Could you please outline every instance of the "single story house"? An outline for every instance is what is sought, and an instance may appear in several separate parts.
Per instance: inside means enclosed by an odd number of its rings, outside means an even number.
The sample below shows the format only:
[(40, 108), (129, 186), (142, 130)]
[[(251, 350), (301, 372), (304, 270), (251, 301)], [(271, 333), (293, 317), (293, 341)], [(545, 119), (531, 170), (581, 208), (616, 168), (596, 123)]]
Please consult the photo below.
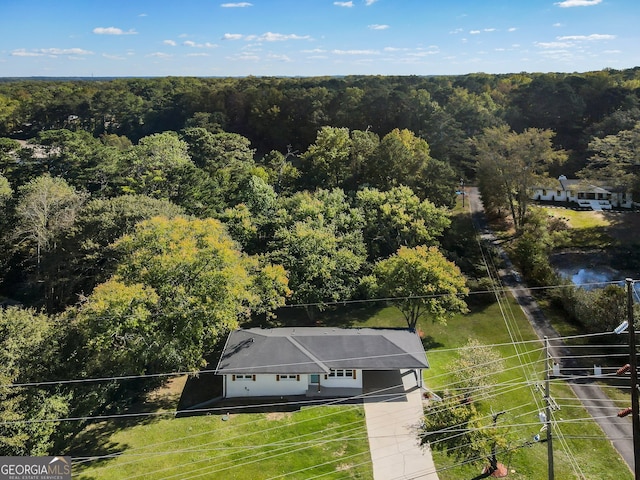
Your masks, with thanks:
[(574, 203), (583, 208), (591, 208), (594, 210), (608, 210), (612, 208), (632, 208), (634, 205), (631, 193), (619, 190), (603, 182), (589, 182), (584, 180), (574, 179), (569, 179), (563, 175), (556, 180), (551, 180), (549, 184), (543, 187), (534, 187), (532, 198), (536, 200)]
[(421, 370), (429, 367), (421, 340), (415, 332), (404, 329), (295, 327), (265, 329), (256, 328), (235, 330), (230, 333), (215, 372), (223, 377), (223, 394), (224, 398), (270, 396), (351, 396), (363, 393), (363, 377), (381, 370), (414, 369), (421, 384)]

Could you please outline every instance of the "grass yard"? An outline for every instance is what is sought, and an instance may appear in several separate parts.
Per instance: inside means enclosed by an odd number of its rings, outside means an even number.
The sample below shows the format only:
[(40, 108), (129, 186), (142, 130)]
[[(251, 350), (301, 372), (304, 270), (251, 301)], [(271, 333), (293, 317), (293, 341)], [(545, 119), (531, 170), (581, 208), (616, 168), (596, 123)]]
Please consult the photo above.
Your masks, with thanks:
[(110, 451), (123, 453), (116, 458), (79, 464), (74, 461), (74, 477), (82, 479), (168, 479), (173, 478), (242, 479), (311, 478), (372, 479), (372, 472), (363, 407), (356, 405), (344, 406), (308, 407), (296, 412), (285, 413), (279, 412), (259, 414), (231, 414), (226, 422), (221, 415), (210, 415), (181, 418), (168, 418), (124, 428), (110, 435), (108, 442)]
[[(500, 419), (498, 425), (508, 428), (513, 450), (497, 457), (510, 469), (509, 478), (517, 480), (547, 478), (547, 443), (535, 443), (529, 447), (517, 448), (530, 441), (541, 429), (537, 414), (544, 406), (541, 392), (532, 390), (528, 378), (535, 384), (544, 380), (544, 357), (541, 342), (521, 343), (517, 353), (511, 343), (510, 330), (517, 342), (525, 342), (537, 338), (515, 302), (511, 300), (506, 309), (509, 325), (508, 330), (498, 304), (482, 307), (473, 307), (471, 314), (451, 319), (446, 326), (424, 322), (420, 326), (425, 335), (425, 342), (431, 369), (425, 373), (425, 384), (435, 391), (455, 387), (450, 372), (456, 366), (457, 349), (464, 346), (471, 337), (485, 344), (503, 344), (498, 348), (505, 362), (505, 369), (497, 375), (495, 389), (487, 393), (487, 398), (479, 400), (480, 409), (486, 416), (489, 424), (491, 412), (508, 411)], [(555, 432), (554, 453), (556, 478), (631, 479), (632, 474), (599, 428), (575, 398), (571, 390), (560, 379), (552, 382), (551, 393), (563, 407), (553, 415), (560, 428)], [(434, 456), (440, 480), (459, 480), (471, 478), (479, 473), (480, 465), (460, 465), (457, 459), (435, 451)], [(402, 316), (394, 308), (382, 309), (368, 321), (359, 323), (358, 326), (379, 326), (379, 318), (385, 318), (385, 325), (403, 326)]]
[(557, 247), (562, 248), (605, 248), (611, 245), (613, 240), (610, 234), (610, 228), (612, 224), (607, 215), (602, 212), (588, 211), (577, 211), (569, 209), (548, 207), (541, 207), (546, 211), (548, 215), (565, 221), (570, 229), (569, 234), (564, 244)]
[[(372, 472), (363, 410), (361, 406), (340, 406), (312, 407), (289, 413), (231, 414), (227, 422), (217, 415), (156, 419), (104, 430), (105, 425), (97, 425), (87, 430), (84, 435), (100, 440), (102, 447), (94, 452), (123, 453), (115, 458), (74, 465), (74, 474), (80, 479), (146, 479), (194, 478), (257, 479), (285, 478), (372, 479)], [(519, 448), (526, 442), (530, 442), (541, 426), (536, 414), (543, 408), (542, 394), (529, 387), (543, 380), (544, 355), (534, 334), (514, 301), (505, 306), (510, 325), (508, 330), (498, 305), (474, 306), (469, 314), (451, 319), (446, 326), (425, 321), (420, 324), (431, 367), (425, 374), (426, 385), (437, 391), (455, 387), (450, 372), (455, 367), (458, 350), (472, 337), (486, 344), (496, 344), (505, 361), (505, 369), (497, 374), (495, 388), (483, 398), (477, 398), (481, 412), (487, 415), (502, 410), (508, 411), (500, 419), (498, 425), (509, 429), (512, 450), (497, 457), (510, 469), (509, 478), (517, 480), (546, 478), (547, 452), (545, 443)], [(558, 380), (552, 383), (552, 396), (559, 399), (562, 409), (553, 415), (559, 426), (554, 432), (555, 468), (556, 478), (568, 479), (581, 478), (576, 471), (591, 479), (629, 479), (633, 476), (600, 430), (575, 399), (567, 386)], [(322, 313), (319, 319), (326, 325), (348, 325), (354, 327), (405, 327), (405, 322), (399, 311), (392, 307), (364, 308), (342, 308)], [(465, 480), (479, 474), (480, 465), (459, 465), (459, 460), (435, 451), (434, 456), (440, 480)], [(520, 345), (518, 356), (512, 344), (509, 330)]]

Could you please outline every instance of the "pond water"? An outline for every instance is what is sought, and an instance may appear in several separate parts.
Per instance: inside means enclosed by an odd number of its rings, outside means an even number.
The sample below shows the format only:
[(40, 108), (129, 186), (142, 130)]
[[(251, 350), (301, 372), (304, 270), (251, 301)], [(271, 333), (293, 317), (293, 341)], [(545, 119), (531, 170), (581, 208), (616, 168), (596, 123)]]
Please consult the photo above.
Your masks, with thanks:
[[(614, 281), (621, 280), (621, 273), (610, 267), (602, 265), (598, 266), (577, 268), (575, 267), (565, 268), (556, 268), (556, 272), (562, 277), (570, 280), (573, 284), (589, 290), (595, 288), (601, 288), (605, 286), (605, 283)], [(624, 279), (620, 282), (624, 285)]]

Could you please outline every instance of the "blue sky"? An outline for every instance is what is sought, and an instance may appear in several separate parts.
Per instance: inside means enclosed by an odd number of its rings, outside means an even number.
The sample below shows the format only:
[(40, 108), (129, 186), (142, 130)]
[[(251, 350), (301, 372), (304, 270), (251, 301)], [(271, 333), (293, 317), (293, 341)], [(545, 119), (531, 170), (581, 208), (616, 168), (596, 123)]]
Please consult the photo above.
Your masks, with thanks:
[(609, 68), (621, 69), (640, 65), (640, 0), (303, 0), (173, 0), (0, 0), (0, 76), (248, 76), (305, 76), (361, 74), (406, 75), (531, 72), (579, 72)]

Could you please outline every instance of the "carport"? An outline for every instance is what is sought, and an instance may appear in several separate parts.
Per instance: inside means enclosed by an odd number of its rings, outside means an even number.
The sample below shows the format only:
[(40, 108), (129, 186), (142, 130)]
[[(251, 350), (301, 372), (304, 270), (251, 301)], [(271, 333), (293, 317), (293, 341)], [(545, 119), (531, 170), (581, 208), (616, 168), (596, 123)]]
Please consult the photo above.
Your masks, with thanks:
[(374, 399), (379, 399), (379, 401), (406, 401), (406, 395), (407, 391), (405, 388), (405, 376), (412, 376), (410, 385), (414, 385), (409, 391), (421, 388), (422, 382), (422, 376), (421, 369), (405, 369), (401, 370), (369, 370), (363, 371), (363, 392), (368, 401), (377, 401)]

